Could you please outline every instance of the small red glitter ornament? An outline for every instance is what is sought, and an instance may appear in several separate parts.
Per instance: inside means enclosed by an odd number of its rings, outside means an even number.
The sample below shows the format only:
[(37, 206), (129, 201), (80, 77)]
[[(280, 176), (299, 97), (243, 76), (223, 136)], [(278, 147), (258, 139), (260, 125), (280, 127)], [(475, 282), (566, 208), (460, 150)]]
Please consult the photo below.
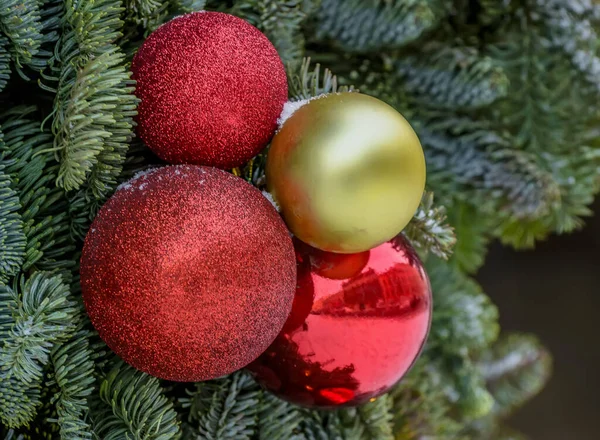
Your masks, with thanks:
[(407, 242), (400, 237), (364, 253), (339, 255), (315, 249), (295, 239), (298, 274), (296, 293), (291, 314), (281, 332), (271, 346), (254, 362), (248, 367), (260, 384), (284, 400), (309, 407), (330, 408), (362, 404), (384, 393), (405, 375), (418, 356), (428, 333), (431, 316), (431, 292), (428, 277), (418, 257)]
[(258, 357), (277, 336), (291, 310), (296, 282), (296, 266), (293, 245), (287, 229), (275, 209), (259, 191), (238, 177), (214, 168), (185, 165), (159, 168), (138, 176), (121, 187), (100, 210), (86, 238), (81, 261), (81, 284), (84, 302), (93, 325), (107, 345), (132, 366), (160, 378), (178, 381), (200, 381), (222, 376), (243, 367)]
[(160, 27), (148, 37), (135, 56), (132, 64), (133, 78), (137, 81), (136, 94), (140, 99), (138, 110), (138, 134), (160, 158), (172, 163), (189, 163), (228, 168), (242, 165), (262, 150), (274, 134), (278, 118), (287, 99), (287, 79), (283, 64), (275, 48), (260, 31), (240, 18), (227, 14), (215, 12), (196, 12), (173, 19)]

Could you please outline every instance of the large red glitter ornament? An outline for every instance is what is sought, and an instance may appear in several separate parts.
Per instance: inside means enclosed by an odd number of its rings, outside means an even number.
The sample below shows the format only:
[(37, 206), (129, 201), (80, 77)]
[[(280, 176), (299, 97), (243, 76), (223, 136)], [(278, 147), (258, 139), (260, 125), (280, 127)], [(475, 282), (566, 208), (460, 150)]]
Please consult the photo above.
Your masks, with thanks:
[(163, 25), (150, 35), (140, 48), (132, 63), (133, 78), (137, 81), (136, 94), (141, 100), (138, 109), (138, 134), (160, 158), (172, 163), (189, 163), (227, 168), (240, 166), (261, 151), (274, 134), (278, 118), (287, 99), (287, 80), (284, 66), (274, 47), (260, 31), (240, 18), (227, 14), (215, 12), (197, 12), (176, 18)]
[(139, 176), (121, 187), (100, 210), (86, 238), (81, 261), (81, 284), (84, 303), (94, 326), (107, 345), (132, 366), (160, 378), (178, 381), (199, 381), (222, 376), (243, 367), (261, 354), (277, 336), (291, 310), (296, 282), (296, 266), (293, 245), (285, 225), (269, 201), (256, 189), (241, 179), (218, 169), (187, 165), (159, 168)]
[(335, 254), (315, 249), (295, 240), (298, 270), (298, 282), (292, 312), (280, 334), (266, 352), (248, 367), (261, 385), (281, 398), (297, 404), (313, 407), (328, 408), (358, 405), (384, 393), (406, 373), (418, 356), (427, 336), (431, 317), (431, 292), (428, 277), (417, 255), (405, 240), (398, 238), (368, 251), (356, 254)]

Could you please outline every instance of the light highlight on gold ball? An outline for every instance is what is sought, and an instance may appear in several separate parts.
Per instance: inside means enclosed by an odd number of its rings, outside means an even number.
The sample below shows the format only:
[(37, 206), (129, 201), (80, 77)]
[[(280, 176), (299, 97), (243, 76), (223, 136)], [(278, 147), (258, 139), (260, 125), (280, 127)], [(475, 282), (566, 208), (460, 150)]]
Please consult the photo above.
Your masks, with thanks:
[(266, 168), (268, 189), (280, 206), (285, 220), (291, 231), (304, 242), (323, 250), (342, 253), (353, 253), (368, 250), (394, 237), (407, 225), (418, 207), (425, 185), (425, 160), (419, 139), (405, 118), (390, 106), (375, 98), (360, 93), (338, 93), (315, 99), (301, 107), (288, 118), (272, 141)]

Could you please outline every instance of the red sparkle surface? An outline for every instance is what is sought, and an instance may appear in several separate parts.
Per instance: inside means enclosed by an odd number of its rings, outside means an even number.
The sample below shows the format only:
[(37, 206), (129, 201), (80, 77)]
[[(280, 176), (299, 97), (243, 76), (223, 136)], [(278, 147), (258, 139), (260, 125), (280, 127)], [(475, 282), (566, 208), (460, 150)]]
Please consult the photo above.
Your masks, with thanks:
[(162, 159), (172, 163), (187, 163), (228, 168), (242, 165), (261, 151), (273, 136), (278, 118), (287, 99), (287, 79), (283, 64), (272, 44), (260, 31), (240, 18), (217, 12), (203, 12), (184, 15), (168, 22), (151, 34), (140, 48), (132, 63), (133, 78), (137, 81), (136, 94), (141, 100), (138, 109), (138, 133), (148, 146)]
[(327, 408), (359, 405), (386, 392), (405, 375), (419, 355), (427, 336), (431, 319), (432, 301), (429, 280), (417, 255), (407, 242), (401, 239), (396, 239), (366, 252), (342, 256), (316, 249), (295, 240), (298, 272), (296, 294), (291, 314), (279, 335), (267, 351), (248, 367), (262, 386), (285, 400), (310, 407)]
[(291, 309), (296, 281), (296, 266), (293, 246), (286, 227), (276, 211), (260, 192), (238, 177), (214, 168), (184, 165), (156, 169), (139, 176), (121, 187), (102, 208), (94, 221), (86, 238), (81, 261), (81, 281), (84, 303), (94, 326), (107, 345), (132, 366), (157, 377), (178, 381), (200, 381), (222, 376), (243, 367), (261, 354), (277, 336)]

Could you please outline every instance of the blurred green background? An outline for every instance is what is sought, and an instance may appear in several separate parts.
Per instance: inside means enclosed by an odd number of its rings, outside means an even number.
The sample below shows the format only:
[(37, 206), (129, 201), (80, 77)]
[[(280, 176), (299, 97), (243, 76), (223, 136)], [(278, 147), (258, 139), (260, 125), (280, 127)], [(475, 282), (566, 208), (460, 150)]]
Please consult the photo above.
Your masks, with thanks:
[(500, 321), (504, 331), (513, 330), (532, 332), (538, 335), (554, 356), (554, 374), (546, 388), (533, 400), (516, 413), (512, 421), (513, 426), (530, 435), (533, 440), (600, 440), (598, 416), (600, 412), (600, 315), (600, 200), (596, 200), (594, 209), (596, 216), (587, 220), (586, 228), (570, 235), (554, 236), (530, 251), (517, 252), (497, 244), (492, 247), (485, 265), (480, 271), (477, 278), (500, 309)]

